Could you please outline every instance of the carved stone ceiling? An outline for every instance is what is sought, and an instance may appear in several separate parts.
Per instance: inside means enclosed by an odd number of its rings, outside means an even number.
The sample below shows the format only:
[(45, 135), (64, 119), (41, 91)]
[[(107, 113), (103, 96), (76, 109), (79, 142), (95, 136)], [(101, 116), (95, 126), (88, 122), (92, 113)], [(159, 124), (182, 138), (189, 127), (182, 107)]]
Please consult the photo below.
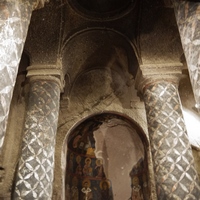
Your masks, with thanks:
[[(62, 61), (65, 54), (66, 44), (68, 40), (84, 30), (97, 28), (107, 30), (112, 30), (121, 35), (135, 47), (135, 55), (138, 59), (139, 64), (166, 63), (177, 63), (182, 53), (182, 49), (173, 10), (169, 5), (168, 1), (154, 0), (108, 0), (81, 0), (64, 0), (52, 0), (44, 6), (44, 8), (33, 12), (25, 47), (25, 51), (30, 55), (31, 61), (31, 65), (57, 65), (62, 63), (62, 67), (67, 71), (65, 65)], [(97, 41), (99, 34), (95, 35), (95, 30), (93, 36)], [(69, 57), (73, 62), (75, 61), (75, 57)], [(117, 38), (112, 38), (112, 40), (117, 40)], [(110, 43), (107, 44), (109, 47)]]

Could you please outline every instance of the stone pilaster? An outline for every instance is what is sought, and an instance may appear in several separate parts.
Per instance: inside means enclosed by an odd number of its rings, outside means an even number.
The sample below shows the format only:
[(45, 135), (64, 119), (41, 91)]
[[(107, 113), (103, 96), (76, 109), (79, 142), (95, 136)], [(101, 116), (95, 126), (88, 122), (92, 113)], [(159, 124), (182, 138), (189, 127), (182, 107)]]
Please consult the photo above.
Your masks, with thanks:
[(174, 7), (176, 19), (180, 35), (183, 48), (187, 64), (191, 82), (195, 99), (198, 111), (200, 111), (200, 2), (198, 1), (188, 1), (172, 0)]
[(19, 64), (27, 33), (28, 28), (30, 21), (32, 10), (38, 8), (42, 7), (45, 1), (46, 0), (23, 0), (25, 1), (17, 0), (5, 0), (0, 2), (0, 151), (1, 151), (3, 144), (5, 134), (10, 105), (11, 100), (12, 98), (13, 90), (15, 83)]
[(199, 181), (198, 178), (197, 173), (194, 167), (194, 161), (191, 148), (187, 134), (185, 125), (182, 113), (182, 109), (177, 87), (180, 74), (180, 64), (170, 65), (171, 64), (163, 66), (159, 65), (149, 66), (141, 66), (140, 77), (137, 81), (139, 82), (140, 88), (143, 94), (147, 118), (149, 135), (153, 160), (157, 194), (158, 199), (174, 199), (178, 200), (195, 199), (193, 200), (199, 199), (200, 195)]
[(30, 76), (30, 88), (29, 101), (27, 110), (27, 114), (25, 122), (24, 135), (22, 144), (22, 148), (21, 157), (19, 162), (17, 175), (15, 183), (15, 190), (14, 199), (25, 199), (29, 200), (31, 199), (52, 200), (52, 192), (54, 173), (54, 163), (55, 141), (57, 129), (57, 125), (59, 109), (60, 94), (61, 88), (61, 82), (58, 76), (58, 70), (54, 69), (44, 70), (45, 69), (38, 70), (30, 67), (29, 71), (28, 76)]

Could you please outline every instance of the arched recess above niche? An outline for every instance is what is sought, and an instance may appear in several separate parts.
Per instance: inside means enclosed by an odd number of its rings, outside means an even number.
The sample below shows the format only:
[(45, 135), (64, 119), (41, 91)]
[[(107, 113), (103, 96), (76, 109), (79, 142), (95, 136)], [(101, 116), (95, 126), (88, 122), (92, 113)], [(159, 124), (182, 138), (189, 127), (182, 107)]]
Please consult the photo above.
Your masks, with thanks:
[(127, 37), (120, 33), (114, 30), (103, 28), (89, 28), (78, 32), (71, 37), (64, 41), (63, 46), (61, 53), (62, 59), (62, 64), (64, 72), (68, 77), (69, 81), (68, 85), (73, 82), (77, 75), (81, 74), (82, 71), (98, 67), (105, 68), (115, 68), (115, 70), (120, 69), (126, 74), (130, 74), (134, 78), (136, 74), (139, 64), (139, 57), (137, 51), (137, 49), (131, 41)]
[(131, 76), (127, 77), (123, 72), (124, 71), (119, 72), (119, 70), (104, 68), (99, 67), (99, 68), (90, 69), (83, 71), (80, 75), (76, 77), (69, 91), (69, 95), (68, 96), (69, 100), (68, 104), (69, 108), (77, 108), (81, 112), (88, 109), (92, 111), (95, 107), (100, 110), (104, 110), (106, 106), (107, 107), (112, 106), (113, 108), (118, 105), (120, 105), (124, 108), (130, 108), (130, 103), (132, 99), (136, 99), (137, 97), (134, 90), (134, 85), (130, 83), (131, 81)]
[(97, 199), (108, 200), (115, 199), (115, 200), (128, 199), (134, 196), (138, 196), (138, 199), (147, 200), (150, 198), (150, 189), (148, 163), (148, 145), (147, 138), (138, 126), (123, 116), (111, 113), (105, 113), (96, 115), (90, 117), (80, 123), (70, 131), (65, 141), (64, 146), (66, 149), (66, 168), (65, 191), (65, 196), (66, 200), (76, 199), (83, 199), (87, 196), (88, 199)]

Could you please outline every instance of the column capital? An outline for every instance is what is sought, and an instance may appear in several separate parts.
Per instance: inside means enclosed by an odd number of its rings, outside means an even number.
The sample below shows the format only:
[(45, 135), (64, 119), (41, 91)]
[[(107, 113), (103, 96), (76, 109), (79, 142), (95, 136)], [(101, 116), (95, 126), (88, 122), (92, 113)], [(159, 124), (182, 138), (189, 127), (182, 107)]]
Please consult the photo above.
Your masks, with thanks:
[(62, 93), (64, 91), (65, 83), (64, 75), (61, 68), (56, 65), (32, 65), (27, 68), (27, 77), (31, 80), (29, 81), (42, 80), (51, 80), (57, 82), (59, 85)]
[(181, 63), (165, 63), (163, 64), (148, 64), (140, 65), (140, 67), (138, 69), (135, 80), (135, 86), (138, 91), (143, 93), (144, 88), (148, 85), (153, 83), (162, 81), (173, 82), (174, 84), (178, 84), (181, 77), (183, 76), (182, 73), (183, 64)]

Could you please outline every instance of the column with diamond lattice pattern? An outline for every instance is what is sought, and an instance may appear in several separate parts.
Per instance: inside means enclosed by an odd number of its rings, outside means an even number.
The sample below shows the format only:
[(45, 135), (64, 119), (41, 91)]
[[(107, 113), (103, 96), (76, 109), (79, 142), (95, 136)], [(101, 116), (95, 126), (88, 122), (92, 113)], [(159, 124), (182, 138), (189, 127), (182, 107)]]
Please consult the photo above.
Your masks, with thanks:
[(31, 81), (29, 98), (29, 102), (27, 110), (27, 114), (25, 124), (24, 134), (22, 146), (22, 150), (21, 157), (19, 163), (17, 175), (15, 183), (15, 190), (14, 199), (26, 199), (28, 200), (33, 199), (50, 200), (52, 195), (52, 188), (53, 180), (55, 143), (55, 139), (57, 128), (57, 124), (59, 108), (60, 92), (60, 88), (59, 83), (56, 78), (50, 76), (45, 79), (40, 79), (43, 77), (37, 77)]
[(145, 88), (143, 94), (147, 116), (148, 128), (152, 153), (157, 190), (157, 195), (158, 199), (166, 199), (187, 200), (185, 199), (195, 200), (199, 199), (200, 195), (199, 181), (198, 178), (197, 173), (194, 167), (194, 162), (191, 147), (186, 133), (186, 129), (183, 117), (178, 93), (176, 85), (171, 82), (166, 81), (150, 82)]
[(182, 44), (186, 60), (190, 77), (191, 82), (195, 99), (196, 103), (196, 105), (195, 105), (199, 112), (200, 112), (200, 2), (198, 1), (190, 1), (176, 0), (172, 0), (174, 7), (177, 22), (181, 39)]
[(17, 0), (1, 0), (0, 3), (0, 152), (2, 148), (6, 130), (6, 126), (9, 112), (10, 104), (18, 70), (18, 66), (20, 61), (22, 52), (24, 45), (31, 16), (32, 10), (36, 8), (42, 7), (46, 0), (23, 0), (25, 1)]

